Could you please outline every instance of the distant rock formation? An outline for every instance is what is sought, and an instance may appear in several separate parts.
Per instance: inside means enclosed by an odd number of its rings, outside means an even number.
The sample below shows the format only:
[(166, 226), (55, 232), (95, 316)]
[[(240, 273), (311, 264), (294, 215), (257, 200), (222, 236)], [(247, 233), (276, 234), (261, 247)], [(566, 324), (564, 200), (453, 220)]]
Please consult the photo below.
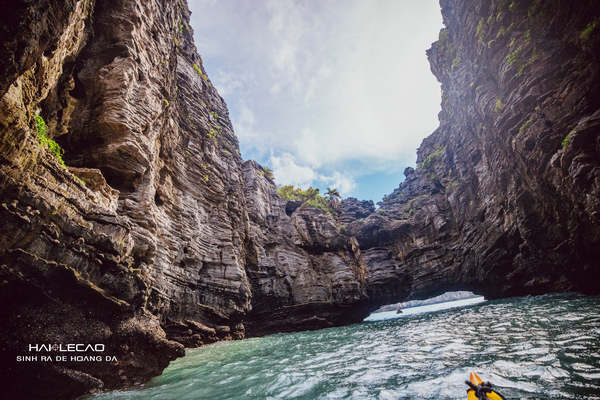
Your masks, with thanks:
[[(432, 70), (443, 86), (440, 127), (418, 149), (418, 167), (405, 169), (406, 180), (375, 209), (374, 204), (346, 198), (333, 213), (282, 201), (269, 174), (255, 162), (241, 160), (226, 105), (208, 79), (194, 44), (185, 2), (80, 0), (29, 2), (10, 0), (1, 15), (0, 78), (0, 290), (3, 392), (14, 398), (71, 398), (95, 390), (126, 387), (156, 376), (187, 347), (272, 332), (319, 328), (357, 322), (383, 304), (434, 296), (452, 290), (469, 290), (489, 298), (570, 290), (598, 293), (600, 251), (600, 35), (595, 31), (600, 11), (592, 2), (442, 0), (445, 28), (428, 53)], [(15, 363), (16, 355), (27, 354), (30, 343), (102, 343), (119, 361), (95, 363)], [(48, 128), (45, 137), (37, 126), (41, 116)]]

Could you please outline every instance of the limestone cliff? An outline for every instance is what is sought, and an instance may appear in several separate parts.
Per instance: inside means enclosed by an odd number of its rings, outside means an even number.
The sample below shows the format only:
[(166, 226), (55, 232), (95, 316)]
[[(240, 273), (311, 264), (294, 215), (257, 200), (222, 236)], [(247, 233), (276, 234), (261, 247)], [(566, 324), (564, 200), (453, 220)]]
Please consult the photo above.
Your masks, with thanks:
[[(570, 290), (598, 292), (600, 250), (600, 143), (599, 14), (593, 2), (442, 0), (445, 28), (428, 53), (434, 75), (443, 83), (441, 125), (419, 148), (417, 169), (407, 168), (405, 181), (375, 209), (373, 203), (346, 198), (333, 214), (304, 206), (286, 207), (268, 173), (258, 163), (242, 160), (225, 104), (207, 76), (193, 43), (187, 6), (181, 1), (80, 0), (29, 2), (13, 0), (1, 16), (0, 77), (0, 220), (0, 331), (3, 337), (1, 366), (12, 398), (70, 398), (89, 391), (130, 386), (158, 374), (187, 347), (270, 332), (318, 328), (356, 322), (382, 304), (465, 289), (491, 297)], [(16, 355), (28, 354), (28, 343), (102, 343), (119, 361), (96, 363), (15, 363)], [(65, 168), (40, 137), (40, 116), (46, 121), (47, 136), (63, 147)]]
[(438, 40), (427, 52), (433, 72), (442, 84), (442, 108), (439, 128), (423, 142), (418, 152), (417, 169), (407, 168), (406, 180), (390, 195), (385, 198), (377, 212), (363, 221), (353, 222), (350, 232), (358, 238), (363, 255), (368, 259), (374, 255), (378, 261), (368, 264), (370, 274), (381, 268), (382, 262), (393, 264), (409, 285), (403, 284), (412, 296), (434, 295), (447, 290), (467, 289), (489, 297), (497, 297), (571, 290), (597, 292), (600, 272), (600, 78), (598, 26), (600, 11), (592, 2), (536, 1), (499, 1), (483, 2), (442, 0), (441, 5), (445, 26)]

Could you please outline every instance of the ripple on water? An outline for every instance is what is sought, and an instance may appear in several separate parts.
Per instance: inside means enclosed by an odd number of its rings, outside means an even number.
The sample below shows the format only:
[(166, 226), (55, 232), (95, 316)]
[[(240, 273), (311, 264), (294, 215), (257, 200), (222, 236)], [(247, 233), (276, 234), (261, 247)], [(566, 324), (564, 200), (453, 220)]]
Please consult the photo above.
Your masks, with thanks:
[(465, 308), (402, 316), (398, 319), (377, 321), (318, 331), (276, 335), (234, 342), (219, 343), (188, 351), (187, 356), (172, 363), (162, 376), (156, 378), (140, 390), (108, 393), (96, 396), (95, 400), (120, 399), (216, 399), (439, 399), (465, 399), (464, 381), (470, 371), (475, 370), (486, 380), (492, 381), (507, 398), (546, 399), (600, 399), (600, 318), (598, 314), (599, 298), (567, 294), (518, 298), (483, 303)]

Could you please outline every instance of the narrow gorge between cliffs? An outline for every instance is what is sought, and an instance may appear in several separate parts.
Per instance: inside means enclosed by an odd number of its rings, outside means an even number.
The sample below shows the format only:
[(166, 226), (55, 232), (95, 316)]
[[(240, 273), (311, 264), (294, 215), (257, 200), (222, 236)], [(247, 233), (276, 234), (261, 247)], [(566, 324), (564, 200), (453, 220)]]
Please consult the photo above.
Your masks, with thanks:
[[(273, 176), (256, 161), (242, 159), (226, 104), (212, 84), (194, 44), (189, 9), (184, 1), (75, 0), (30, 2), (10, 0), (0, 18), (0, 127), (0, 283), (3, 391), (13, 398), (75, 398), (86, 393), (131, 387), (158, 375), (188, 348), (228, 340), (349, 325), (360, 321), (382, 305), (435, 296), (451, 290), (468, 290), (492, 299), (563, 292), (599, 294), (600, 262), (600, 33), (600, 10), (594, 1), (530, 0), (508, 1), (440, 0), (445, 27), (427, 52), (432, 71), (443, 87), (439, 127), (423, 141), (417, 152), (417, 168), (406, 168), (404, 181), (375, 208), (373, 202), (347, 198), (332, 213), (280, 198)], [(96, 363), (14, 363), (33, 344), (62, 344), (101, 343), (116, 361)]]

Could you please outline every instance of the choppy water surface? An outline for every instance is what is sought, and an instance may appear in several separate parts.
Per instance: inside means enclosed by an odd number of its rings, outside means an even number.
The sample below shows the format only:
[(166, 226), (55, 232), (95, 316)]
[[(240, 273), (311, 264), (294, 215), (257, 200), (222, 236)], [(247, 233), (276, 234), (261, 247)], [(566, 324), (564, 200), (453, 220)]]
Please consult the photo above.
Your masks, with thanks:
[(546, 399), (600, 399), (600, 298), (571, 295), (552, 295), (487, 302), (462, 308), (408, 315), (397, 318), (317, 331), (274, 335), (262, 338), (220, 343), (188, 351), (187, 356), (172, 363), (164, 373), (138, 391), (106, 393), (94, 399), (424, 399), (466, 399), (464, 381), (471, 370), (477, 371), (484, 380), (491, 380), (507, 398)]

